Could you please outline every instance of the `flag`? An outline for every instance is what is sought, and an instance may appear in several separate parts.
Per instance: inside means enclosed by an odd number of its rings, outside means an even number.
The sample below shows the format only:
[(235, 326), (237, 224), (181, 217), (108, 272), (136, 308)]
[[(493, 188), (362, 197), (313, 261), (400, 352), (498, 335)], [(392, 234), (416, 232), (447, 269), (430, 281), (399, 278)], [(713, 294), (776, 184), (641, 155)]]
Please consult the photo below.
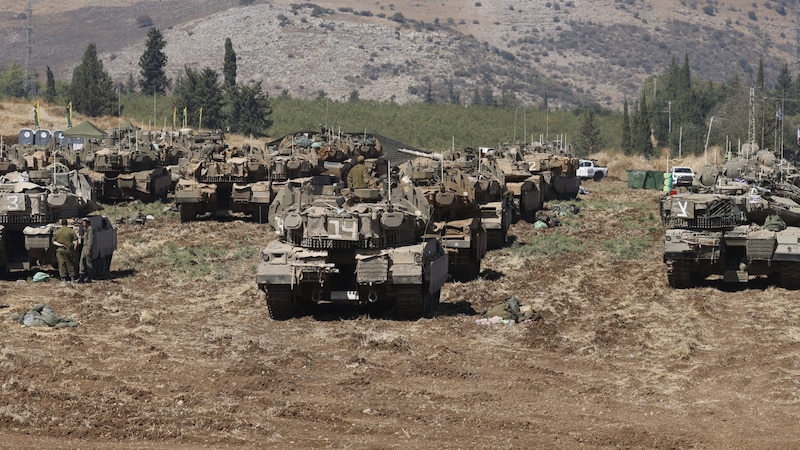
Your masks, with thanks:
[(72, 127), (71, 119), (72, 113), (72, 102), (70, 101), (66, 108), (66, 116), (67, 120), (68, 128)]
[(176, 122), (177, 116), (177, 107), (174, 107), (173, 110), (173, 121), (172, 125), (173, 131), (176, 129), (177, 125), (177, 120)]
[(40, 128), (39, 127), (39, 101), (38, 101), (34, 103), (34, 124), (36, 129)]
[(198, 130), (201, 130), (202, 128), (202, 117), (203, 109), (201, 106), (199, 109), (199, 123)]
[(777, 113), (776, 111), (776, 116), (777, 120), (782, 120), (783, 116), (781, 108), (778, 108)]
[(186, 127), (187, 125), (188, 118), (187, 117), (187, 109), (185, 106), (183, 109), (183, 127)]

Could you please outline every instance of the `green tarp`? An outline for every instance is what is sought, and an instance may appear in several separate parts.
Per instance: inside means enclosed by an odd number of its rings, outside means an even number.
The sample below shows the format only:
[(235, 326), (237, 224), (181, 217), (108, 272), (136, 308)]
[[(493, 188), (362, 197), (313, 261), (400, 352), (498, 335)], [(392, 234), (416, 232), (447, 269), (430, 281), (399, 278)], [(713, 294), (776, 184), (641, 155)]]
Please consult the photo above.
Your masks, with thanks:
[(77, 137), (93, 139), (102, 139), (107, 137), (107, 133), (97, 127), (89, 121), (86, 121), (64, 131), (63, 136), (68, 137)]

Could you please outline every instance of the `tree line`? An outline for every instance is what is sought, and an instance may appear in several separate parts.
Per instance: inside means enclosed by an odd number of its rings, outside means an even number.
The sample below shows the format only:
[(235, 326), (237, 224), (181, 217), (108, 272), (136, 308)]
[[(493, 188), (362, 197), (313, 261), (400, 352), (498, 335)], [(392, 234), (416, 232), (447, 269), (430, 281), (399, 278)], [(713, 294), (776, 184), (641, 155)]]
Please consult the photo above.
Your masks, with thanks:
[[(246, 85), (236, 81), (237, 59), (230, 37), (225, 39), (221, 71), (208, 67), (193, 69), (187, 66), (174, 82), (165, 73), (167, 57), (163, 50), (166, 44), (162, 32), (150, 27), (139, 63), (138, 77), (130, 73), (126, 81), (114, 83), (98, 57), (95, 44), (89, 44), (69, 83), (56, 81), (48, 66), (43, 99), (49, 103), (71, 104), (74, 110), (91, 117), (125, 114), (149, 122), (147, 110), (153, 110), (156, 96), (160, 105), (158, 115), (171, 125), (219, 129), (252, 137), (274, 136), (321, 125), (346, 127), (343, 131), (365, 131), (382, 133), (420, 147), (441, 148), (458, 141), (458, 146), (489, 146), (504, 142), (562, 138), (571, 143), (579, 157), (607, 149), (620, 150), (626, 154), (653, 157), (657, 148), (669, 148), (672, 155), (702, 153), (707, 143), (735, 148), (741, 143), (753, 142), (764, 148), (784, 149), (794, 154), (800, 142), (798, 119), (800, 112), (800, 74), (793, 78), (786, 64), (771, 87), (766, 86), (762, 60), (754, 82), (745, 82), (738, 72), (722, 84), (691, 77), (688, 54), (681, 65), (673, 58), (663, 72), (646, 79), (637, 100), (624, 100), (621, 113), (605, 109), (596, 104), (581, 105), (569, 111), (550, 111), (546, 93), (540, 106), (532, 108), (513, 106), (513, 101), (489, 104), (477, 100), (468, 106), (427, 101), (404, 105), (360, 99), (356, 89), (345, 102), (331, 102), (323, 91), (313, 100), (291, 99), (285, 91), (273, 99), (263, 91), (261, 82)], [(22, 68), (13, 63), (0, 77), (0, 95), (7, 97), (25, 97)], [(272, 115), (275, 106), (281, 114)], [(483, 94), (476, 88), (476, 99)]]

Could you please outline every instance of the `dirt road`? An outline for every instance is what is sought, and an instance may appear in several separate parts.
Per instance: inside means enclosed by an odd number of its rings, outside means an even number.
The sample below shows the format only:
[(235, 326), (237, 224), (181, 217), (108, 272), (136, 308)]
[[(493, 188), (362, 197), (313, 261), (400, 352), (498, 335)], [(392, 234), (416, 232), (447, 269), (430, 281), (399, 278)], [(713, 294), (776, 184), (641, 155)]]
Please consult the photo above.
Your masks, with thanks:
[[(668, 287), (661, 257), (661, 236), (656, 191), (628, 189), (624, 181), (609, 179), (585, 185), (591, 193), (577, 202), (580, 212), (563, 216), (561, 227), (537, 230), (524, 222), (514, 225), (510, 246), (489, 253), (480, 280), (446, 284), (437, 316), (409, 322), (365, 315), (357, 310), (321, 310), (312, 315), (281, 322), (271, 321), (254, 279), (259, 250), (272, 236), (265, 226), (241, 221), (180, 223), (175, 213), (158, 214), (147, 225), (120, 225), (120, 247), (113, 264), (115, 279), (70, 287), (10, 279), (0, 282), (2, 349), (0, 353), (0, 447), (161, 448), (236, 447), (275, 448), (790, 448), (800, 441), (800, 312), (797, 293), (758, 283), (745, 290), (712, 283), (679, 292)], [(542, 320), (516, 325), (476, 325), (477, 313), (512, 294), (534, 307)], [(49, 303), (57, 313), (76, 319), (78, 328), (57, 330), (20, 326), (11, 317), (39, 303)]]

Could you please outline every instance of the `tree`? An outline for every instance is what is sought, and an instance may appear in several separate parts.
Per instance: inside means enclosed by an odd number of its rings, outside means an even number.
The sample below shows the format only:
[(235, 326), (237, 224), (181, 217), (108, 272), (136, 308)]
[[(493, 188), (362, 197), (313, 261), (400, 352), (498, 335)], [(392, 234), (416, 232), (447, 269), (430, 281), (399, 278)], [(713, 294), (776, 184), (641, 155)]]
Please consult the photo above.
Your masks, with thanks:
[(155, 93), (164, 94), (169, 86), (170, 82), (165, 73), (164, 68), (167, 62), (167, 57), (163, 50), (166, 44), (161, 32), (155, 28), (150, 28), (148, 31), (145, 51), (140, 58), (139, 63), (141, 77), (139, 81), (142, 94), (149, 95)]
[(633, 154), (633, 148), (631, 138), (631, 130), (627, 98), (625, 98), (624, 102), (622, 122), (621, 145), (623, 152), (627, 155)]
[(756, 83), (756, 87), (760, 89), (764, 89), (765, 87), (764, 68), (763, 62), (763, 58), (759, 58), (759, 64), (757, 74)]
[(102, 61), (98, 60), (96, 47), (94, 43), (90, 43), (87, 47), (83, 56), (81, 64), (74, 70), (71, 84), (68, 93), (68, 97), (72, 101), (74, 110), (92, 117), (97, 117), (103, 115), (117, 115), (119, 110), (118, 105), (118, 97), (114, 89), (114, 85), (109, 74), (105, 71)]
[(232, 40), (228, 37), (225, 41), (225, 48), (223, 69), (224, 83), (225, 88), (227, 89), (235, 87), (236, 83), (237, 67), (237, 58), (232, 46)]
[(54, 75), (50, 67), (48, 65), (46, 68), (46, 73), (47, 83), (44, 97), (45, 101), (50, 103), (54, 103), (57, 95), (55, 82)]
[[(198, 124), (206, 128), (218, 129), (222, 127), (224, 118), (222, 114), (223, 95), (217, 73), (206, 66), (201, 72), (185, 66), (183, 75), (176, 80), (175, 97), (175, 106), (180, 110), (186, 110), (188, 115), (187, 119), (190, 125)], [(200, 108), (202, 108), (202, 124), (200, 124)]]
[(267, 130), (271, 127), (273, 122), (270, 118), (272, 111), (271, 104), (268, 95), (262, 91), (262, 86), (260, 81), (252, 86), (243, 86), (245, 85), (234, 86), (230, 91), (230, 97), (232, 101), (232, 108), (230, 120), (231, 125), (231, 131), (238, 133), (260, 137), (266, 136)]
[(348, 97), (348, 102), (353, 103), (358, 101), (360, 97), (359, 91), (357, 89), (353, 89), (350, 93)]
[(25, 97), (24, 76), (24, 71), (22, 67), (19, 63), (12, 63), (0, 79), (0, 94), (6, 97), (19, 98)]
[(640, 153), (648, 157), (652, 156), (653, 150), (651, 135), (651, 128), (649, 114), (647, 107), (645, 95), (643, 91), (640, 99), (634, 113), (631, 137), (634, 152)]
[(588, 106), (582, 115), (581, 119), (581, 123), (577, 140), (577, 156), (584, 156), (596, 152), (602, 144), (601, 134), (600, 132), (599, 125), (595, 119), (594, 109)]

